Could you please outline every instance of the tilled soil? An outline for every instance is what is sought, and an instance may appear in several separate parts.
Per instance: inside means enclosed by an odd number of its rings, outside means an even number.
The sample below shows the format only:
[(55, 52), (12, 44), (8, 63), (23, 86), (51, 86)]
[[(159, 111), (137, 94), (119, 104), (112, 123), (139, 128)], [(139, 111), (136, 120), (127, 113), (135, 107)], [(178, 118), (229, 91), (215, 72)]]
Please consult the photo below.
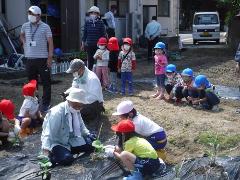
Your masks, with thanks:
[[(240, 107), (240, 101), (221, 100), (220, 108), (220, 112), (215, 112), (196, 110), (191, 107), (182, 105), (178, 106), (161, 101), (149, 98), (150, 94), (154, 93), (154, 88), (147, 83), (134, 83), (135, 95), (133, 96), (122, 96), (119, 94), (114, 95), (104, 91), (105, 107), (106, 111), (103, 117), (103, 129), (100, 138), (103, 141), (110, 138), (113, 134), (110, 129), (110, 126), (117, 121), (116, 117), (110, 115), (115, 111), (117, 104), (124, 100), (129, 99), (133, 101), (137, 110), (142, 114), (150, 118), (156, 122), (166, 130), (169, 141), (167, 148), (167, 161), (173, 163), (178, 163), (187, 158), (204, 156), (203, 155), (208, 148), (205, 146), (200, 144), (196, 141), (196, 137), (201, 133), (207, 131), (229, 135), (234, 135), (239, 134), (240, 124), (240, 115), (235, 112), (236, 108)], [(235, 63), (233, 60), (233, 55), (225, 48), (220, 48), (216, 49), (188, 49), (182, 53), (182, 58), (181, 60), (169, 62), (170, 63), (176, 64), (179, 71), (188, 67), (193, 69), (196, 74), (204, 74), (208, 76), (210, 81), (214, 84), (236, 87), (240, 85), (238, 76), (234, 73)], [(26, 82), (25, 78), (21, 79), (13, 80), (0, 80), (0, 99), (5, 98), (12, 99), (16, 105), (16, 114), (19, 109), (23, 100), (21, 93), (22, 84)], [(52, 87), (52, 104), (55, 105), (62, 101), (59, 94), (71, 86), (72, 76), (63, 74), (61, 75), (56, 75), (53, 77), (54, 83)], [(137, 64), (137, 69), (134, 73), (134, 79), (137, 79), (149, 77), (154, 77), (153, 70), (153, 63), (140, 59)], [(240, 155), (239, 143), (234, 149), (221, 150), (217, 153), (228, 155)], [(9, 153), (5, 151), (0, 151), (0, 157), (9, 156)], [(39, 134), (35, 136), (40, 136), (40, 132)], [(40, 137), (38, 140), (40, 144)]]

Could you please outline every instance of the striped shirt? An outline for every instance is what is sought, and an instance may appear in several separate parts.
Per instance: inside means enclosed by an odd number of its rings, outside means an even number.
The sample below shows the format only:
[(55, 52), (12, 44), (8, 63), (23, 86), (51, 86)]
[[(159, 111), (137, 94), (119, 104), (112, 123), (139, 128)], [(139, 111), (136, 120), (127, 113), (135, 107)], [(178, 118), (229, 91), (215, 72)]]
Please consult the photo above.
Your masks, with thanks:
[[(22, 26), (21, 33), (25, 34), (25, 39), (26, 41), (24, 45), (24, 49), (25, 57), (30, 58), (48, 58), (48, 43), (47, 38), (52, 37), (52, 33), (50, 27), (45, 23), (41, 21), (40, 20), (38, 24), (33, 24), (29, 22), (23, 24)], [(32, 42), (36, 41), (36, 46), (31, 43)]]
[(104, 24), (102, 20), (98, 17), (96, 19), (88, 18), (85, 23), (84, 28), (84, 33), (82, 39), (83, 42), (88, 46), (96, 46), (97, 44), (98, 39), (102, 37), (105, 37), (105, 33), (106, 35)]

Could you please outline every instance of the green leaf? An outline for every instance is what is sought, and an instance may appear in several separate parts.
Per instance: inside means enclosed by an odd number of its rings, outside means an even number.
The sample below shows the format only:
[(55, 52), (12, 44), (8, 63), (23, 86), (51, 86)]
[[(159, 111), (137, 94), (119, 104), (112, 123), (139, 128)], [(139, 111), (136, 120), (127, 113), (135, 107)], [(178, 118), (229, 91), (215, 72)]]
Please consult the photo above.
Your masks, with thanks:
[(103, 145), (100, 141), (101, 140), (96, 140), (92, 142), (92, 146), (96, 148), (96, 151), (101, 152), (104, 150), (104, 146)]

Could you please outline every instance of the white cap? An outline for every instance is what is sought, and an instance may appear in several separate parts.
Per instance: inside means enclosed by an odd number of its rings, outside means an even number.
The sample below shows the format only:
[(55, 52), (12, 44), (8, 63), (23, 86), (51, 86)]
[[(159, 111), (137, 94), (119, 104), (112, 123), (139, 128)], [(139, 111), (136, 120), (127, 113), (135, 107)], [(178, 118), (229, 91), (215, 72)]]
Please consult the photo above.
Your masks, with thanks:
[(123, 101), (119, 104), (118, 104), (117, 109), (118, 110), (111, 115), (122, 115), (128, 113), (134, 108), (133, 106), (133, 102), (129, 100), (125, 100), (127, 101)]
[(88, 10), (89, 14), (91, 12), (95, 12), (100, 14), (100, 11), (98, 7), (97, 6), (93, 6)]
[(30, 11), (34, 14), (37, 15), (41, 15), (41, 9), (37, 6), (32, 6), (27, 10)]
[(88, 104), (88, 101), (86, 99), (86, 94), (84, 90), (77, 88), (71, 88), (71, 90), (69, 94), (66, 98), (68, 101), (80, 103), (84, 104)]

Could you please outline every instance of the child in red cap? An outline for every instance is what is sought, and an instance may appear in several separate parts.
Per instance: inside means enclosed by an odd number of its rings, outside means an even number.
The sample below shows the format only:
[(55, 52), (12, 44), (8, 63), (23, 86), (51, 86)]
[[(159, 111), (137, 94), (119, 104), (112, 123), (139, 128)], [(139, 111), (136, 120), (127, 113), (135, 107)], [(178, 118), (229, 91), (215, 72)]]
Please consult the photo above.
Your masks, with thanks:
[[(121, 160), (126, 167), (131, 171), (137, 170), (138, 171), (144, 176), (149, 175), (151, 175), (159, 169), (160, 165), (160, 161), (158, 158), (157, 152), (155, 150), (148, 141), (143, 138), (137, 137), (137, 135), (135, 132), (135, 127), (132, 121), (128, 119), (124, 120), (122, 120), (116, 125), (114, 125), (110, 128), (114, 131), (120, 134), (121, 134), (120, 138), (122, 138), (122, 147), (116, 148), (114, 152), (113, 153), (117, 158)], [(121, 152), (120, 148), (124, 149)]]
[(0, 102), (0, 142), (1, 140), (2, 144), (6, 144), (7, 142), (8, 136), (9, 138), (9, 133), (11, 126), (9, 122), (9, 121), (14, 123), (15, 119), (14, 113), (15, 107), (15, 106), (11, 100), (3, 99)]
[(128, 92), (131, 97), (133, 94), (133, 86), (132, 73), (136, 68), (136, 58), (135, 54), (132, 49), (133, 43), (131, 38), (124, 38), (123, 40), (122, 51), (120, 51), (118, 58), (118, 72), (121, 73), (121, 94), (124, 95), (125, 95), (125, 89), (127, 83), (128, 85)]
[(95, 72), (102, 84), (103, 89), (107, 89), (107, 88), (109, 84), (109, 79), (108, 72), (109, 72), (108, 68), (109, 56), (109, 52), (107, 48), (107, 39), (105, 37), (101, 37), (98, 41), (97, 45), (99, 49), (96, 52), (93, 57), (96, 61), (96, 72)]
[(18, 123), (21, 127), (21, 130), (19, 134), (22, 138), (31, 133), (31, 129), (29, 128), (35, 128), (38, 120), (42, 120), (42, 118), (41, 114), (39, 110), (39, 105), (37, 97), (36, 98), (35, 93), (37, 85), (37, 81), (35, 80), (31, 80), (30, 82), (24, 85), (22, 89), (22, 93), (24, 97), (25, 98), (21, 107), (20, 110), (18, 117), (17, 116)]
[(108, 89), (108, 91), (115, 93), (117, 93), (117, 80), (118, 62), (119, 48), (118, 39), (115, 37), (111, 37), (109, 40), (108, 44), (109, 54), (109, 61), (108, 66), (110, 73), (110, 85)]

